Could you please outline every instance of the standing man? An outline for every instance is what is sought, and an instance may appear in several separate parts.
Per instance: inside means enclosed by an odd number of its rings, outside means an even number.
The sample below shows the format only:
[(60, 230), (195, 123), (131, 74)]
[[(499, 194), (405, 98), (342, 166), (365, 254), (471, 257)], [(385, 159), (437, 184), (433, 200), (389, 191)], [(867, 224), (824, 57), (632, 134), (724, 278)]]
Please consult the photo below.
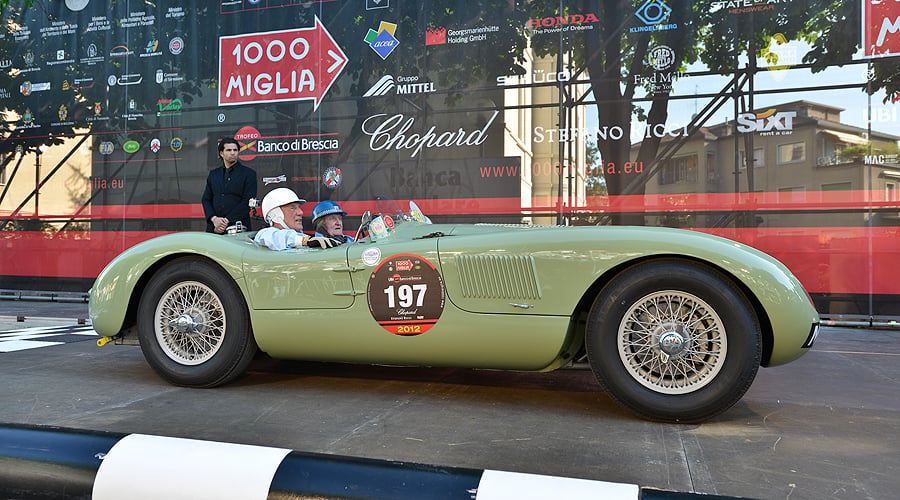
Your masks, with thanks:
[(202, 197), (202, 203), (206, 221), (206, 232), (213, 232), (219, 234), (224, 234), (227, 227), (240, 221), (246, 229), (250, 229), (249, 200), (257, 195), (257, 176), (254, 170), (240, 163), (238, 159), (240, 145), (234, 138), (224, 138), (218, 142), (218, 156), (223, 160), (223, 166), (212, 170), (207, 177), (205, 190)]

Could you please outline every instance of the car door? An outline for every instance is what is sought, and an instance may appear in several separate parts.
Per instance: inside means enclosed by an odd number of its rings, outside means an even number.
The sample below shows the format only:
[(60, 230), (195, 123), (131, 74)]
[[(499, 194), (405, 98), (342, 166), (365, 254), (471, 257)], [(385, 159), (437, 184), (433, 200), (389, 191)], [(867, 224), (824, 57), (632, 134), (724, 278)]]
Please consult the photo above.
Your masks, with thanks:
[(328, 249), (312, 249), (304, 247), (282, 251), (274, 251), (257, 245), (245, 252), (243, 264), (251, 308), (261, 310), (332, 309), (343, 309), (353, 306), (354, 298), (347, 260), (348, 244)]
[[(445, 291), (438, 264), (437, 238), (410, 239), (403, 238), (396, 240), (389, 239), (373, 242), (359, 242), (348, 247), (348, 261), (354, 294), (361, 297), (368, 309), (368, 314), (382, 328), (399, 335), (413, 335), (423, 333), (436, 323), (444, 309)], [(365, 314), (361, 303), (355, 306), (358, 314)]]

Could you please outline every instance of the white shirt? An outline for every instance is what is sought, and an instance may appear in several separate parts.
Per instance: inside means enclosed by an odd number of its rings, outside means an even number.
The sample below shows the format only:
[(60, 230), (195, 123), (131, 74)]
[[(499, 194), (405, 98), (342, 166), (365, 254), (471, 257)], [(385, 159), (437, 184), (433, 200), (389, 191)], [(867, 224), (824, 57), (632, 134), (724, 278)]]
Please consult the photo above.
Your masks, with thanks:
[(302, 234), (298, 233), (292, 229), (279, 229), (271, 226), (259, 230), (254, 238), (254, 241), (271, 249), (279, 251), (302, 246)]

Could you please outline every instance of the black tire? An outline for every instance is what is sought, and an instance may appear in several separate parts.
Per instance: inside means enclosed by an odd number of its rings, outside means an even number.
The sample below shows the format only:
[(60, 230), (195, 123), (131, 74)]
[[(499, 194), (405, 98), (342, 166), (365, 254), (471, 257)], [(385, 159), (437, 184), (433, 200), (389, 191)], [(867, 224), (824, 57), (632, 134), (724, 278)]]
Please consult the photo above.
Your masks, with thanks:
[(176, 260), (162, 268), (152, 277), (141, 298), (138, 313), (138, 334), (142, 351), (149, 365), (164, 379), (174, 384), (195, 387), (214, 387), (227, 383), (242, 374), (258, 350), (252, 335), (247, 307), (239, 290), (232, 279), (216, 266), (203, 260), (187, 258)]
[(760, 363), (761, 337), (758, 318), (742, 292), (724, 275), (703, 265), (680, 260), (660, 260), (637, 265), (624, 271), (602, 290), (590, 311), (586, 331), (586, 348), (592, 370), (600, 383), (614, 399), (641, 417), (657, 421), (692, 423), (703, 421), (728, 409), (741, 398), (753, 382)]

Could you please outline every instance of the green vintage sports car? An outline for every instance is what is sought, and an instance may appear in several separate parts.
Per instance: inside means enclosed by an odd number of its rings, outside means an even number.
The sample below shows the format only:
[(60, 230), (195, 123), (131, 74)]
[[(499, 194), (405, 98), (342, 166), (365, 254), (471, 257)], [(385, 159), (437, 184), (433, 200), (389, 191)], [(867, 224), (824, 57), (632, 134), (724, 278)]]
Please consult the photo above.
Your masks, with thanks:
[(212, 387), (229, 382), (244, 372), (258, 349), (276, 358), (344, 362), (533, 371), (551, 371), (585, 358), (601, 384), (620, 403), (642, 417), (660, 421), (698, 422), (723, 412), (739, 400), (754, 380), (758, 367), (782, 364), (804, 355), (816, 340), (819, 318), (800, 282), (777, 260), (734, 241), (685, 230), (637, 227), (565, 227), (532, 225), (432, 224), (412, 203), (409, 212), (381, 208), (365, 216), (356, 242), (328, 249), (300, 249), (277, 252), (255, 244), (250, 234), (175, 233), (143, 242), (122, 253), (99, 275), (90, 293), (90, 318), (103, 343), (139, 344), (149, 364), (163, 378), (179, 386)]

